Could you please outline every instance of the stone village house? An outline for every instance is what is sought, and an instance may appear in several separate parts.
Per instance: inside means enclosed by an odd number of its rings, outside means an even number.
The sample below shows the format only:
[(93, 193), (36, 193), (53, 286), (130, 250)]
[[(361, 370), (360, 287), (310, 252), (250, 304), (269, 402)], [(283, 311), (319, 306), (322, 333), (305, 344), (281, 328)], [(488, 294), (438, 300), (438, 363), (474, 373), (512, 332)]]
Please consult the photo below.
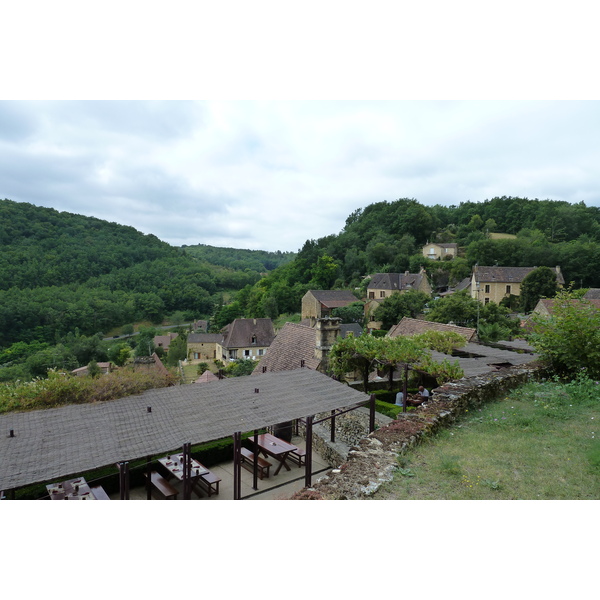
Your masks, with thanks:
[(302, 298), (301, 316), (302, 320), (310, 320), (313, 326), (318, 319), (329, 317), (333, 309), (347, 306), (353, 303), (361, 301), (351, 292), (346, 290), (309, 290)]
[(369, 329), (379, 329), (381, 324), (373, 321), (372, 316), (374, 312), (383, 301), (395, 293), (404, 293), (410, 290), (420, 291), (428, 295), (432, 295), (432, 289), (425, 271), (422, 267), (419, 273), (409, 273), (407, 270), (404, 274), (398, 273), (378, 273), (373, 275), (367, 287), (367, 301), (364, 309), (368, 324)]
[[(471, 281), (471, 297), (478, 300), (484, 304), (491, 302), (499, 304), (502, 300), (511, 296), (520, 296), (521, 285), (526, 276), (538, 267), (514, 267), (482, 266), (474, 265)], [(559, 266), (555, 266), (557, 282), (560, 288), (564, 285), (564, 279)]]
[(428, 243), (423, 247), (422, 252), (423, 256), (432, 260), (443, 260), (447, 258), (455, 258), (458, 254), (458, 245), (455, 243)]

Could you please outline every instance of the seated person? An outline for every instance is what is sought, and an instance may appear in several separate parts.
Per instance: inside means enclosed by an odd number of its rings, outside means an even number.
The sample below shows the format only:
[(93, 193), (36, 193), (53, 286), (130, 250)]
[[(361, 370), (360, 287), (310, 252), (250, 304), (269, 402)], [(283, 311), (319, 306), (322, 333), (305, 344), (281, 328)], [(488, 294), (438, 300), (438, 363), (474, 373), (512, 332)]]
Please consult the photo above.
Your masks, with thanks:
[(407, 405), (412, 406), (418, 406), (426, 402), (429, 398), (429, 391), (422, 386), (420, 386), (417, 394), (412, 398), (407, 398)]

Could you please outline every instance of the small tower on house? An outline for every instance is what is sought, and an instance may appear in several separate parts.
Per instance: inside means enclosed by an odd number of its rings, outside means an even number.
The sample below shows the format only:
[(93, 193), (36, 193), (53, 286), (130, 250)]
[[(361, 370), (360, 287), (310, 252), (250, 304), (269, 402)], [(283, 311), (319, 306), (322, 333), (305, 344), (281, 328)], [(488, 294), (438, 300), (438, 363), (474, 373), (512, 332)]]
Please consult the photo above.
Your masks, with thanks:
[(340, 335), (341, 327), (340, 327), (342, 319), (338, 317), (317, 318), (315, 326), (316, 337), (315, 358), (320, 361), (318, 369), (321, 372), (326, 372), (328, 368), (329, 358), (329, 353), (337, 337)]

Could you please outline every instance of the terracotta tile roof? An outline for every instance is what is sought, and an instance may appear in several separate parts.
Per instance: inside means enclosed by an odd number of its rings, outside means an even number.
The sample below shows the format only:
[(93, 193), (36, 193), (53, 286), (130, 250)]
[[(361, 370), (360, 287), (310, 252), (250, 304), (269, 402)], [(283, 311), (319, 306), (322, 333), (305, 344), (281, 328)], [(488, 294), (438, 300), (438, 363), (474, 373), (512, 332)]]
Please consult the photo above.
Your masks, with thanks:
[(266, 372), (294, 370), (300, 367), (302, 359), (306, 368), (316, 370), (321, 362), (315, 357), (316, 341), (316, 330), (312, 327), (296, 323), (286, 322), (266, 351), (265, 356), (261, 358), (252, 374), (254, 375), (263, 374), (263, 368), (266, 368)]
[[(522, 282), (527, 275), (538, 267), (510, 267), (488, 266), (475, 266), (473, 271), (476, 281), (490, 283), (500, 282), (501, 283), (517, 283)], [(557, 282), (564, 286), (564, 279), (559, 269), (557, 276)]]
[(220, 379), (215, 374), (208, 370), (206, 370), (203, 374), (194, 381), (194, 383), (206, 383), (214, 381), (218, 381)]
[(272, 320), (269, 318), (258, 318), (256, 319), (235, 319), (232, 323), (227, 326), (222, 345), (226, 348), (240, 348), (253, 346), (260, 347), (269, 347), (275, 337), (275, 332)]
[(172, 340), (173, 340), (179, 335), (176, 333), (167, 333), (169, 334), (155, 336), (153, 339), (154, 346), (164, 347), (164, 349), (168, 349)]
[[(549, 299), (540, 299), (533, 312), (541, 312), (540, 308), (543, 306), (550, 315), (552, 315), (556, 304), (557, 300), (553, 298)], [(600, 310), (600, 298), (585, 298), (584, 296), (584, 300), (596, 310)], [(570, 303), (575, 305), (581, 302), (580, 300), (576, 299), (571, 299)]]
[(403, 317), (399, 324), (392, 328), (388, 333), (388, 337), (396, 337), (400, 335), (410, 336), (430, 330), (439, 331), (452, 331), (464, 336), (468, 342), (472, 341), (476, 336), (476, 329), (456, 326), (450, 324), (446, 324)]
[[(5, 490), (47, 481), (57, 481), (121, 461), (130, 461), (175, 450), (185, 443), (199, 444), (283, 422), (344, 407), (351, 407), (368, 400), (369, 396), (312, 369), (297, 369), (293, 371), (263, 374), (260, 378), (250, 377), (227, 378), (202, 385), (187, 385), (151, 390), (139, 395), (116, 400), (42, 410), (7, 413), (0, 416), (0, 489)], [(14, 429), (14, 438), (5, 433)]]

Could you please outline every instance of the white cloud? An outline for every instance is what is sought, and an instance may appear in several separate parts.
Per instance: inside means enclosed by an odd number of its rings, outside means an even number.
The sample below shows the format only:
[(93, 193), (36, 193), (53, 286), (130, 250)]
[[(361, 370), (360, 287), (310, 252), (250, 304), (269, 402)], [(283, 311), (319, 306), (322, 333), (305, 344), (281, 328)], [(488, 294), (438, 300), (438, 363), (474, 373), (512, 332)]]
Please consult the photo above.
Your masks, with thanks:
[(306, 240), (340, 232), (348, 215), (356, 209), (378, 201), (409, 197), (425, 204), (454, 204), (505, 195), (598, 203), (599, 176), (595, 170), (599, 160), (600, 106), (597, 102), (342, 101), (272, 102), (262, 101), (140, 102), (0, 102), (0, 132), (0, 196), (93, 216), (133, 226), (175, 245), (203, 243), (211, 245), (297, 251)]

